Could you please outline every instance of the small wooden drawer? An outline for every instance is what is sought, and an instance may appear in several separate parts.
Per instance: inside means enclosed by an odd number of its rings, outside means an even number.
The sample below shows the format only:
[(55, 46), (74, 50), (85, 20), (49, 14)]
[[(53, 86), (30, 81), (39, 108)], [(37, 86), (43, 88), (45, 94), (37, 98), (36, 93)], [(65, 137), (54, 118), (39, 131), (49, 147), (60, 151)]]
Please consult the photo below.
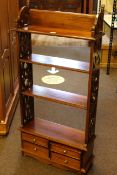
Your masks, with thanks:
[(80, 170), (80, 161), (66, 156), (52, 152), (51, 155), (51, 161), (61, 165), (63, 165), (69, 168), (71, 168), (76, 170)]
[(65, 155), (76, 159), (80, 160), (80, 156), (81, 152), (78, 150), (74, 148), (69, 147), (61, 144), (53, 143), (51, 145), (51, 151), (59, 153), (63, 155)]
[(48, 147), (48, 140), (44, 138), (36, 136), (22, 132), (22, 140), (23, 140), (36, 144), (41, 146)]
[(48, 154), (49, 156), (48, 151), (48, 149), (41, 146), (38, 146), (34, 144), (24, 141), (23, 140), (22, 147), (23, 151), (26, 152), (27, 152), (31, 154), (36, 155), (36, 156), (41, 158), (48, 159)]

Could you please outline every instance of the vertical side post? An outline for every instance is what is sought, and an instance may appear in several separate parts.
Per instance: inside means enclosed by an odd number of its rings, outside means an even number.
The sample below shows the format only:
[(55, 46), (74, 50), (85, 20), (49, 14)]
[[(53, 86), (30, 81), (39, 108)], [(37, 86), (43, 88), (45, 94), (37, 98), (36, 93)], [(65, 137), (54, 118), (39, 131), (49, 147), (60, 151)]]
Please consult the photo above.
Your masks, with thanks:
[(19, 49), (19, 71), (20, 89), (20, 102), (21, 116), (22, 120), (21, 121), (22, 125), (26, 124), (26, 123), (34, 118), (34, 101), (33, 97), (30, 97), (22, 94), (22, 92), (28, 89), (31, 89), (33, 85), (33, 75), (32, 64), (23, 62), (20, 61), (26, 57), (30, 57), (32, 52), (31, 41), (31, 34), (29, 33), (20, 32), (18, 33)]
[(100, 15), (99, 15), (97, 23), (95, 27), (92, 32), (92, 34), (95, 38), (95, 41), (92, 41), (90, 44), (90, 71), (89, 75), (88, 90), (88, 98), (87, 107), (86, 122), (85, 137), (85, 141), (86, 145), (89, 141), (89, 140), (95, 137), (95, 132), (96, 114), (97, 106), (98, 94), (99, 84), (100, 66), (101, 51), (102, 37), (103, 21), (104, 11), (104, 7), (102, 7)]
[[(18, 50), (19, 56), (18, 54), (19, 60), (19, 76), (20, 94), (20, 100), (21, 118), (21, 124), (24, 125), (29, 121), (33, 119), (34, 117), (34, 98), (32, 97), (26, 96), (21, 93), (28, 89), (31, 89), (33, 85), (33, 70), (32, 64), (28, 63), (22, 62), (22, 60), (31, 56), (32, 52), (31, 35), (30, 33), (26, 32), (18, 32)], [(25, 27), (23, 26), (28, 26), (30, 19), (30, 17), (29, 8), (25, 6), (26, 7), (22, 7), (17, 23), (17, 27), (20, 28)]]

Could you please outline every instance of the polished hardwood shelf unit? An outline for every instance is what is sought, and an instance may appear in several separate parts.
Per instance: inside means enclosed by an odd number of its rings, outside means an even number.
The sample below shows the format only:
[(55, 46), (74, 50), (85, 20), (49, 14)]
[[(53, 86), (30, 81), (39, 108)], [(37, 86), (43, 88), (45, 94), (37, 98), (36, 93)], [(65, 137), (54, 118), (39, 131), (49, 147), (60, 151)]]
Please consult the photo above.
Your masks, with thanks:
[[(21, 133), (21, 140), (22, 152), (25, 154), (38, 159), (52, 165), (61, 167), (72, 171), (76, 171), (82, 174), (86, 174), (88, 170), (92, 165), (94, 156), (93, 151), (95, 135), (95, 129), (96, 113), (98, 93), (99, 83), (99, 75), (100, 71), (99, 67), (101, 54), (101, 46), (103, 31), (103, 24), (104, 8), (102, 7), (99, 16), (66, 12), (30, 9), (26, 6), (21, 9), (18, 19), (17, 28), (18, 43), (19, 57), (19, 69), (20, 91), (21, 119), (22, 126), (20, 127)], [(49, 56), (36, 54), (32, 54), (31, 35), (33, 33), (42, 34), (46, 35), (73, 38), (87, 40), (90, 53), (90, 57), (89, 62), (78, 61), (70, 59)], [(88, 94), (87, 96), (41, 86), (35, 85), (33, 82), (33, 70), (32, 65), (45, 66), (60, 68), (66, 70), (78, 72), (88, 75)], [(71, 106), (75, 108), (79, 108), (86, 111), (86, 122), (84, 130), (80, 130), (76, 129), (49, 121), (38, 118), (37, 119), (34, 110), (34, 98), (47, 100), (51, 102), (59, 103), (62, 105), (66, 105)]]

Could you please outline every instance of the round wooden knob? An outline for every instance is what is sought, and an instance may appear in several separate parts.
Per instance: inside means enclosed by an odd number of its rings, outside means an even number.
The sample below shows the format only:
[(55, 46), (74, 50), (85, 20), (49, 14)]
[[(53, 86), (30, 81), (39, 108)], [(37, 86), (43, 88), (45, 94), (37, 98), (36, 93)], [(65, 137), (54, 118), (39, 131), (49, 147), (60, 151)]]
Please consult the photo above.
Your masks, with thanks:
[(67, 164), (68, 162), (68, 160), (65, 160), (64, 163)]
[(37, 141), (36, 140), (34, 137), (33, 142), (33, 143)]
[(65, 155), (67, 152), (67, 150), (62, 151), (64, 152)]
[(37, 148), (35, 146), (34, 151), (37, 151)]

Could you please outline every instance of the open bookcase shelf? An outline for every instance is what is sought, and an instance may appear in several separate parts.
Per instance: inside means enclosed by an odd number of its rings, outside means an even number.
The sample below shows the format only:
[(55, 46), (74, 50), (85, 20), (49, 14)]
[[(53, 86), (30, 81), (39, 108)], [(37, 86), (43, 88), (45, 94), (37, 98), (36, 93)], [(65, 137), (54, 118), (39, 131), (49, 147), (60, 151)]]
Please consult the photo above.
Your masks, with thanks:
[(33, 98), (33, 96), (40, 99), (45, 99), (49, 101), (52, 101), (58, 103), (67, 105), (83, 109), (87, 109), (87, 97), (85, 96), (80, 95), (64, 91), (60, 90), (58, 90), (50, 88), (40, 86), (36, 85), (32, 85), (34, 86), (32, 88), (27, 90), (21, 93), (28, 96), (32, 96)]
[[(46, 164), (47, 163), (64, 168), (70, 170), (79, 172), (85, 175), (92, 164), (93, 160), (93, 152), (95, 133), (95, 129), (96, 113), (98, 93), (99, 83), (99, 75), (100, 71), (99, 67), (100, 63), (101, 48), (103, 24), (104, 8), (101, 8), (101, 12), (98, 16), (94, 15), (90, 15), (74, 13), (64, 12), (58, 12), (43, 10), (37, 10), (31, 9), (30, 11), (28, 7), (23, 7), (20, 12), (18, 20), (18, 27), (17, 29), (19, 57), (19, 70), (20, 92), (21, 118), (22, 127), (20, 128), (21, 132), (22, 152), (27, 155), (42, 160), (46, 160)], [(32, 54), (32, 50), (31, 35), (33, 33), (42, 34), (46, 35), (72, 38), (83, 39), (88, 41), (88, 46), (90, 53), (86, 56), (89, 58), (89, 62), (78, 61), (70, 59), (48, 56), (36, 54)], [(68, 71), (68, 70), (87, 74), (88, 76), (88, 94), (87, 96), (50, 88), (36, 85), (33, 82), (33, 64), (40, 66), (39, 65), (59, 68)], [(86, 111), (86, 119), (85, 128), (83, 131), (42, 119), (36, 118), (36, 113), (34, 110), (34, 99), (35, 97), (39, 99), (43, 99), (52, 102), (58, 103), (62, 105), (66, 105), (81, 109)], [(82, 56), (77, 60), (82, 60)]]
[(91, 40), (96, 40), (92, 37), (91, 36), (91, 32), (88, 32), (86, 30), (84, 34), (84, 31), (82, 31), (72, 30), (72, 31), (69, 29), (63, 29), (63, 31), (61, 31), (61, 29), (56, 28), (52, 27), (54, 28), (46, 27), (48, 28), (44, 27), (40, 27), (39, 25), (39, 27), (35, 25), (35, 26), (24, 27), (20, 29), (19, 29), (16, 31), (23, 32), (24, 32), (36, 34), (40, 34), (52, 36), (56, 36), (65, 37), (78, 39)]
[[(92, 34), (92, 27), (93, 25), (96, 21), (95, 15), (88, 15), (88, 17), (87, 19), (87, 14), (84, 14), (83, 18), (81, 13), (78, 17), (77, 14), (68, 12), (64, 13), (64, 12), (55, 11), (41, 10), (31, 9), (30, 12), (30, 19), (29, 24), (28, 26), (24, 24), (22, 27), (17, 29), (17, 31), (22, 32), (33, 33), (37, 34), (41, 34), (53, 36), (57, 36), (66, 37), (83, 39), (88, 40), (95, 40), (95, 38)], [(88, 23), (88, 29), (86, 28), (87, 26)], [(80, 23), (77, 21), (80, 20)], [(70, 15), (70, 19), (69, 17)], [(73, 22), (74, 20), (74, 24)], [(71, 24), (72, 22), (72, 26)]]
[[(31, 56), (24, 57), (24, 58), (19, 60), (22, 62), (24, 62), (34, 64), (46, 66), (59, 68), (67, 70), (80, 72), (85, 73), (89, 73), (89, 63), (81, 61), (79, 61), (68, 59), (58, 57), (46, 56), (47, 55), (32, 54)], [(85, 49), (84, 47), (83, 49)]]
[(55, 141), (60, 143), (65, 144), (67, 143), (68, 146), (74, 146), (74, 148), (80, 147), (81, 149), (86, 150), (85, 138), (85, 134), (84, 131), (82, 131), (72, 128), (62, 125), (45, 120), (37, 118), (33, 121), (29, 122), (29, 124), (22, 128), (21, 127), (21, 131), (25, 132), (31, 134), (33, 133), (35, 136), (39, 136), (43, 138), (47, 139), (51, 141)]

